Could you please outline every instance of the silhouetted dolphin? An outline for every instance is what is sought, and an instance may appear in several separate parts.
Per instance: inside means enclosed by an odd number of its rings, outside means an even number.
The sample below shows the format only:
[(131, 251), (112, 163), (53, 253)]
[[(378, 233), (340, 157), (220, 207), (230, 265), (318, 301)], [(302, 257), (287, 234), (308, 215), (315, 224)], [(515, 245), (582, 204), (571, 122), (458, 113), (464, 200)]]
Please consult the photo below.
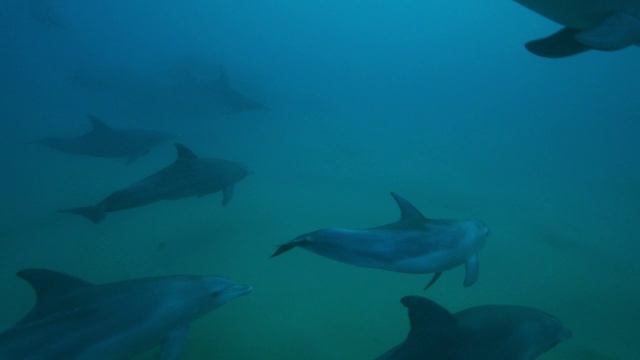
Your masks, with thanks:
[(172, 164), (136, 183), (124, 189), (116, 191), (94, 206), (58, 210), (64, 213), (80, 214), (95, 223), (97, 223), (104, 219), (107, 213), (141, 206), (163, 200), (172, 200), (190, 197), (200, 197), (212, 193), (223, 191), (223, 207), (232, 199), (234, 184), (244, 178), (248, 173), (247, 167), (240, 163), (211, 158), (199, 158), (193, 152), (183, 145), (175, 143), (177, 158)]
[(90, 131), (80, 136), (74, 137), (47, 137), (35, 142), (65, 153), (98, 157), (117, 158), (127, 158), (127, 164), (134, 162), (141, 156), (147, 153), (153, 148), (176, 137), (170, 134), (154, 131), (134, 129), (117, 129), (110, 127), (99, 119), (93, 116), (89, 116), (92, 127)]
[(231, 113), (237, 113), (242, 111), (255, 110), (268, 110), (268, 107), (261, 103), (250, 98), (231, 87), (226, 71), (223, 69), (218, 79), (214, 83), (214, 87), (213, 96), (214, 100)]
[(560, 342), (571, 338), (571, 332), (563, 327), (559, 319), (540, 310), (527, 307), (503, 305), (490, 305), (474, 307), (453, 314), (431, 300), (417, 296), (407, 296), (401, 299), (401, 303), (409, 309), (410, 330), (406, 340), (376, 359), (379, 360), (532, 360), (551, 349)]
[(640, 45), (640, 0), (514, 0), (526, 7), (566, 27), (565, 28), (546, 38), (528, 42), (525, 47), (534, 54), (545, 57), (558, 58), (577, 54), (590, 49), (594, 49), (608, 51), (619, 50), (631, 45)]
[(478, 259), (477, 254), (483, 245), (489, 232), (488, 228), (479, 220), (459, 220), (427, 219), (407, 200), (392, 192), (391, 194), (396, 201), (401, 211), (401, 219), (393, 223), (369, 229), (357, 230), (330, 228), (319, 230), (299, 236), (293, 240), (280, 246), (271, 257), (277, 256), (295, 247), (300, 247), (331, 259), (358, 266), (383, 269), (396, 272), (420, 274), (435, 273), (425, 289), (432, 285), (440, 276), (443, 271), (465, 264), (466, 268), (465, 286), (469, 286), (476, 282), (479, 272)]
[(74, 359), (99, 360), (125, 360), (161, 344), (160, 360), (177, 360), (187, 340), (189, 327), (193, 321), (228, 302), (251, 291), (251, 287), (238, 284), (228, 279), (208, 276), (180, 275), (137, 279), (96, 285), (70, 275), (54, 271), (41, 269), (29, 269), (18, 272), (18, 276), (29, 282), (36, 292), (37, 302), (31, 311), (17, 323), (0, 335), (0, 360)]

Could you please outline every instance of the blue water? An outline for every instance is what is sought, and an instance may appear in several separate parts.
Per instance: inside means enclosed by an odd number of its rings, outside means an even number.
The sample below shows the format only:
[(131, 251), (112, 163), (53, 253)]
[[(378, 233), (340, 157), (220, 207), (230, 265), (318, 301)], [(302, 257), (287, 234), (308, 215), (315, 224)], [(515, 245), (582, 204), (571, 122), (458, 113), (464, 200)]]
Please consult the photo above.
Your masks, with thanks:
[[(68, 272), (96, 282), (178, 273), (222, 275), (254, 286), (254, 291), (195, 322), (184, 359), (372, 359), (404, 339), (409, 323), (399, 298), (411, 294), (427, 295), (453, 311), (488, 303), (527, 305), (553, 313), (574, 332), (574, 338), (544, 355), (543, 359), (640, 359), (639, 261), (640, 167), (640, 49), (635, 47), (612, 53), (591, 52), (555, 61), (530, 55), (521, 44), (557, 31), (555, 24), (511, 1), (336, 1), (238, 0), (150, 1), (7, 0), (0, 4), (0, 156), (3, 169), (0, 181), (0, 330), (9, 327), (31, 308), (35, 297), (28, 285), (13, 275), (21, 268), (42, 267)], [(366, 228), (394, 221), (399, 214), (389, 192), (401, 193), (427, 216), (442, 218), (481, 218), (492, 232), (480, 256), (480, 280), (471, 288), (462, 288), (463, 268), (448, 271), (426, 294), (421, 290), (430, 277), (352, 267), (299, 250), (268, 260), (275, 246), (308, 231), (324, 227)], [(144, 128), (175, 132), (195, 153), (248, 163), (254, 172), (236, 186), (234, 198), (226, 208), (220, 207), (220, 195), (155, 204), (110, 215), (97, 226), (79, 217), (57, 213), (57, 209), (91, 204), (169, 164), (175, 156), (173, 147), (164, 144), (135, 163), (67, 155), (27, 142), (49, 135), (77, 135), (88, 130), (87, 114), (94, 114), (116, 127)], [(177, 85), (180, 73), (189, 72), (204, 80), (214, 79), (223, 67), (237, 90), (270, 106), (271, 110), (223, 114), (212, 112), (196, 89)]]

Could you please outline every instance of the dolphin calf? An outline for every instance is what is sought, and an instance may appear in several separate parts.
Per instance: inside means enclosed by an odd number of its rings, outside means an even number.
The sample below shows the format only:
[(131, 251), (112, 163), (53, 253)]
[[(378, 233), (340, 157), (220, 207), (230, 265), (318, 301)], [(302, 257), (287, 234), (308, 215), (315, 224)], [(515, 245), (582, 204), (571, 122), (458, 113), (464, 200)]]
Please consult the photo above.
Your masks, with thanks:
[(32, 310), (12, 327), (0, 334), (0, 360), (74, 359), (79, 360), (125, 360), (161, 344), (160, 360), (176, 360), (186, 342), (190, 323), (228, 302), (251, 291), (251, 287), (238, 284), (228, 279), (208, 276), (180, 275), (138, 279), (102, 284), (94, 284), (73, 276), (51, 270), (39, 269), (20, 270), (17, 275), (31, 284), (37, 294), (37, 301)]
[(480, 220), (457, 220), (429, 219), (424, 216), (408, 201), (393, 192), (391, 194), (399, 206), (401, 214), (400, 220), (382, 226), (361, 230), (327, 228), (301, 235), (289, 242), (281, 245), (271, 257), (277, 256), (295, 247), (300, 247), (323, 256), (352, 265), (406, 273), (420, 274), (435, 273), (425, 288), (426, 289), (435, 283), (443, 271), (465, 264), (466, 268), (465, 286), (470, 286), (477, 281), (479, 270), (477, 254), (483, 245), (489, 232), (488, 228)]
[(565, 26), (563, 29), (548, 37), (529, 42), (525, 46), (532, 53), (543, 57), (554, 58), (564, 57), (576, 54), (592, 49), (607, 51), (619, 50), (632, 45), (640, 45), (640, 0), (514, 0), (517, 2), (543, 16)]
[(138, 158), (147, 153), (153, 148), (176, 137), (167, 133), (147, 130), (133, 129), (118, 129), (110, 127), (101, 120), (95, 117), (90, 115), (89, 119), (91, 123), (91, 130), (85, 134), (75, 137), (46, 137), (35, 142), (68, 154), (84, 155), (96, 157), (117, 158), (127, 158), (127, 164), (135, 162)]
[(490, 305), (474, 307), (453, 314), (429, 299), (417, 296), (407, 296), (401, 299), (401, 303), (408, 308), (410, 327), (409, 335), (404, 341), (376, 359), (379, 360), (533, 360), (559, 343), (572, 337), (571, 332), (565, 328), (557, 318), (540, 310), (528, 307), (504, 305)]
[(248, 173), (248, 169), (244, 164), (213, 158), (200, 158), (183, 145), (176, 143), (177, 158), (172, 164), (126, 188), (114, 192), (94, 206), (58, 210), (63, 213), (80, 214), (95, 223), (102, 221), (107, 213), (141, 206), (163, 200), (172, 200), (190, 197), (200, 197), (212, 193), (223, 191), (223, 197), (222, 205), (226, 206), (232, 197), (235, 183), (243, 179)]

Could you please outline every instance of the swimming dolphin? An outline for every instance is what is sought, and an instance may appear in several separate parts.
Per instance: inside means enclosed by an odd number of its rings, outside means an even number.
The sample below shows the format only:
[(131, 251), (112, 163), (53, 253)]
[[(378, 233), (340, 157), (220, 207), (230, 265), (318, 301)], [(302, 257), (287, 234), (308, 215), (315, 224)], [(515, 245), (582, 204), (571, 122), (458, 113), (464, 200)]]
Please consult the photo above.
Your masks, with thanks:
[(524, 6), (566, 27), (549, 37), (529, 42), (525, 46), (531, 53), (544, 57), (555, 58), (565, 57), (576, 54), (592, 49), (607, 51), (619, 50), (632, 45), (640, 45), (640, 0), (514, 0)]
[(504, 305), (490, 305), (474, 307), (452, 314), (441, 306), (426, 298), (417, 296), (406, 296), (401, 299), (401, 303), (408, 308), (410, 327), (409, 335), (404, 341), (376, 359), (379, 360), (533, 360), (559, 343), (572, 337), (571, 331), (564, 328), (557, 318), (540, 310), (528, 307)]
[(32, 310), (12, 327), (0, 334), (0, 360), (74, 359), (79, 360), (125, 360), (161, 344), (160, 360), (176, 360), (186, 342), (190, 323), (228, 302), (251, 291), (251, 287), (238, 284), (228, 279), (208, 276), (180, 275), (137, 279), (101, 284), (94, 284), (64, 273), (42, 269), (21, 270), (17, 275), (31, 284), (37, 294), (37, 301)]
[(483, 245), (489, 232), (488, 228), (479, 220), (459, 220), (427, 219), (408, 201), (393, 192), (391, 194), (400, 208), (401, 219), (393, 223), (369, 229), (359, 230), (332, 228), (322, 229), (302, 235), (287, 243), (281, 245), (271, 257), (277, 256), (295, 247), (300, 247), (320, 255), (339, 261), (353, 265), (399, 272), (419, 274), (435, 273), (425, 289), (435, 283), (443, 271), (465, 264), (466, 268), (465, 286), (471, 286), (478, 279), (479, 269), (477, 254)]
[(213, 158), (199, 158), (193, 152), (183, 145), (176, 143), (177, 158), (172, 164), (126, 188), (117, 191), (111, 194), (94, 206), (58, 210), (63, 213), (80, 214), (95, 223), (102, 221), (107, 213), (141, 206), (163, 200), (172, 200), (193, 197), (200, 197), (212, 193), (223, 191), (223, 197), (222, 205), (226, 206), (232, 197), (235, 183), (244, 178), (248, 173), (248, 169), (244, 164)]
[(134, 129), (120, 129), (112, 128), (96, 117), (88, 115), (92, 127), (90, 131), (80, 136), (74, 137), (47, 137), (35, 142), (68, 154), (84, 155), (96, 157), (117, 158), (127, 158), (127, 164), (135, 162), (138, 158), (147, 153), (153, 148), (176, 137), (170, 134), (155, 131)]
[(268, 107), (258, 101), (254, 100), (232, 88), (227, 74), (225, 70), (222, 70), (217, 80), (213, 84), (213, 99), (229, 113), (236, 113), (244, 111), (259, 110), (268, 110)]

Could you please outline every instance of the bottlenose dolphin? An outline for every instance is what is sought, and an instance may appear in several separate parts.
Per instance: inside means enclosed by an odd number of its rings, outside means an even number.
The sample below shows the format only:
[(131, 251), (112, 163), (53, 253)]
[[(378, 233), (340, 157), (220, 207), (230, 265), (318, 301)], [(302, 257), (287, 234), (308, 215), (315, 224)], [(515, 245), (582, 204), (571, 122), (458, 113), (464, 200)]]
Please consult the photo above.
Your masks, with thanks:
[(566, 27), (549, 37), (529, 42), (525, 45), (528, 50), (534, 54), (545, 57), (554, 58), (564, 57), (576, 54), (592, 49), (607, 51), (619, 50), (632, 45), (640, 45), (640, 0), (514, 0), (524, 6)]
[(111, 360), (128, 359), (161, 344), (160, 360), (177, 359), (186, 342), (190, 323), (228, 302), (251, 291), (251, 287), (238, 284), (228, 279), (208, 276), (180, 275), (137, 279), (101, 284), (93, 284), (73, 276), (51, 270), (39, 269), (20, 270), (17, 275), (31, 284), (37, 294), (37, 302), (31, 311), (12, 327), (0, 334), (0, 360), (74, 359), (79, 360)]
[(96, 117), (89, 115), (89, 119), (91, 123), (91, 130), (83, 135), (75, 137), (46, 137), (35, 142), (68, 154), (84, 155), (96, 157), (117, 158), (127, 158), (127, 164), (134, 162), (141, 156), (147, 153), (153, 148), (174, 138), (174, 135), (156, 131), (133, 129), (120, 129), (112, 128)]
[(200, 197), (212, 193), (223, 191), (223, 197), (222, 205), (226, 206), (232, 197), (235, 183), (244, 178), (248, 173), (248, 169), (244, 164), (213, 158), (199, 158), (193, 152), (183, 145), (176, 143), (177, 158), (172, 164), (126, 188), (117, 191), (111, 194), (94, 206), (59, 210), (59, 212), (77, 214), (81, 215), (95, 223), (102, 221), (107, 213), (141, 206), (163, 200), (172, 200), (193, 197)]
[(551, 349), (560, 342), (571, 338), (571, 332), (563, 327), (557, 318), (540, 310), (528, 307), (504, 305), (490, 305), (474, 307), (453, 314), (429, 299), (417, 296), (406, 296), (401, 299), (401, 303), (408, 308), (410, 327), (409, 335), (404, 341), (376, 359), (379, 360), (532, 360)]
[(393, 192), (391, 194), (400, 208), (401, 218), (396, 222), (377, 227), (361, 230), (327, 228), (301, 235), (289, 242), (281, 245), (271, 257), (277, 256), (295, 247), (301, 247), (307, 250), (332, 259), (353, 265), (399, 272), (418, 274), (435, 273), (425, 289), (435, 283), (443, 271), (465, 264), (466, 268), (465, 286), (471, 286), (478, 279), (479, 269), (477, 254), (483, 245), (489, 232), (488, 228), (479, 220), (461, 220), (427, 219), (408, 201)]

